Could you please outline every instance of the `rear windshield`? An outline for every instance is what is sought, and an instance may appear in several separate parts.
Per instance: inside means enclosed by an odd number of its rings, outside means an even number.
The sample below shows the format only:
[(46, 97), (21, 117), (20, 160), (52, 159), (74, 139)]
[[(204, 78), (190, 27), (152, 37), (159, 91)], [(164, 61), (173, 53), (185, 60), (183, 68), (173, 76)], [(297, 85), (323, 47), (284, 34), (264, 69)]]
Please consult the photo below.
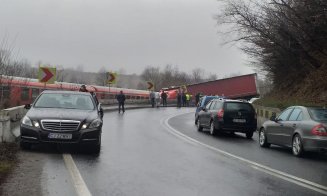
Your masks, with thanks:
[(310, 108), (309, 111), (312, 118), (317, 121), (327, 121), (327, 109), (319, 108)]
[(254, 111), (252, 106), (250, 104), (246, 103), (232, 102), (228, 102), (230, 103), (226, 103), (225, 108), (225, 110), (230, 111), (247, 111), (252, 112)]
[(217, 97), (207, 97), (204, 102), (203, 106), (205, 106), (209, 103), (208, 102), (215, 98)]
[(94, 109), (94, 105), (92, 101), (91, 96), (80, 94), (72, 94), (62, 93), (64, 94), (56, 93), (43, 93), (38, 99), (34, 105), (34, 107), (39, 108), (60, 108), (73, 109), (88, 110), (92, 110)]

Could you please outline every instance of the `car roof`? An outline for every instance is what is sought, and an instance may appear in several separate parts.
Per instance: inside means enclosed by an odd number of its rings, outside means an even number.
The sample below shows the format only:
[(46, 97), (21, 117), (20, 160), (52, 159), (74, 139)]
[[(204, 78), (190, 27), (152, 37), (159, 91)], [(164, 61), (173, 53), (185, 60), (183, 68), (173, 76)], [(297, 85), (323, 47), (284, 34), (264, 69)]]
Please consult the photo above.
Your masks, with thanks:
[(229, 102), (244, 103), (250, 103), (244, 100), (245, 101), (241, 100), (228, 99), (218, 98), (213, 100), (219, 100), (225, 102)]
[(88, 92), (72, 91), (58, 90), (60, 91), (56, 90), (45, 90), (41, 93), (43, 94), (47, 93), (45, 94), (77, 94), (92, 95)]

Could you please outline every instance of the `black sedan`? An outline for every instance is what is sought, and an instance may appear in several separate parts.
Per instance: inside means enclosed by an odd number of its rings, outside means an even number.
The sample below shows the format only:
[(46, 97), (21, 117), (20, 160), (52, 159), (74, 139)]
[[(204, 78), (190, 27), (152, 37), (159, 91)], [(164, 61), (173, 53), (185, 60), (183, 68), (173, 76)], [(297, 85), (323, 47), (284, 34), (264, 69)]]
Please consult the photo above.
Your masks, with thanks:
[(22, 120), (20, 129), (21, 135), (21, 139), (20, 144), (23, 149), (29, 149), (32, 144), (43, 143), (62, 143), (79, 144), (82, 148), (87, 147), (87, 149), (94, 153), (99, 153), (101, 146), (102, 120), (101, 118), (100, 105), (97, 105), (91, 94), (86, 92), (60, 91), (43, 91), (37, 98), (33, 104), (24, 106), (29, 110)]
[(266, 121), (260, 129), (259, 136), (259, 143), (261, 147), (268, 147), (272, 144), (283, 146), (291, 147), (292, 151), (295, 156), (300, 156), (306, 151), (327, 151), (327, 109), (314, 107), (292, 106), (283, 111), (277, 118), (274, 114), (270, 121)]

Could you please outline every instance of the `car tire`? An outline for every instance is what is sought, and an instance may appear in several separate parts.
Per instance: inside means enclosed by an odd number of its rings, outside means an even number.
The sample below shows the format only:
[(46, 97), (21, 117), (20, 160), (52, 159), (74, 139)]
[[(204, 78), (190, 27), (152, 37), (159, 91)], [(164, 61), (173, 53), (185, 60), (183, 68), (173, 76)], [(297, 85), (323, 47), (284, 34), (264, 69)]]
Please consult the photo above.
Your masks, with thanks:
[(211, 121), (210, 126), (210, 134), (213, 136), (215, 136), (217, 132), (216, 127), (215, 129), (214, 123), (215, 122)]
[(198, 118), (196, 118), (195, 121), (195, 125), (199, 124), (198, 123)]
[(31, 148), (31, 144), (26, 142), (22, 142), (21, 140), (20, 144), (20, 148), (24, 150), (30, 150)]
[(198, 118), (197, 126), (197, 130), (200, 132), (204, 131), (203, 130), (203, 128), (200, 124), (200, 122)]
[(294, 135), (292, 142), (292, 151), (294, 156), (301, 157), (304, 153), (303, 145), (301, 136), (299, 134), (295, 134), (297, 135)]
[(249, 131), (247, 132), (246, 133), (246, 138), (248, 139), (252, 139), (253, 135), (253, 131)]
[(270, 147), (270, 143), (267, 142), (267, 139), (264, 128), (262, 128), (259, 132), (259, 144), (261, 147), (265, 147), (266, 148)]

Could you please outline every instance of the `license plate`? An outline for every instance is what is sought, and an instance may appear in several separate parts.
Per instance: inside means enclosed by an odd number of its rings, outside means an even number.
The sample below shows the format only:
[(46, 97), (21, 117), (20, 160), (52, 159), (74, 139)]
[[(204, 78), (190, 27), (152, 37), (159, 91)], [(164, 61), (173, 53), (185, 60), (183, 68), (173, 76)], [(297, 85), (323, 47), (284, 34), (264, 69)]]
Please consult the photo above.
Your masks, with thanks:
[(238, 123), (246, 123), (246, 119), (233, 119), (233, 122)]
[(48, 138), (53, 139), (63, 139), (67, 140), (72, 139), (72, 134), (68, 134), (56, 133), (49, 133)]

